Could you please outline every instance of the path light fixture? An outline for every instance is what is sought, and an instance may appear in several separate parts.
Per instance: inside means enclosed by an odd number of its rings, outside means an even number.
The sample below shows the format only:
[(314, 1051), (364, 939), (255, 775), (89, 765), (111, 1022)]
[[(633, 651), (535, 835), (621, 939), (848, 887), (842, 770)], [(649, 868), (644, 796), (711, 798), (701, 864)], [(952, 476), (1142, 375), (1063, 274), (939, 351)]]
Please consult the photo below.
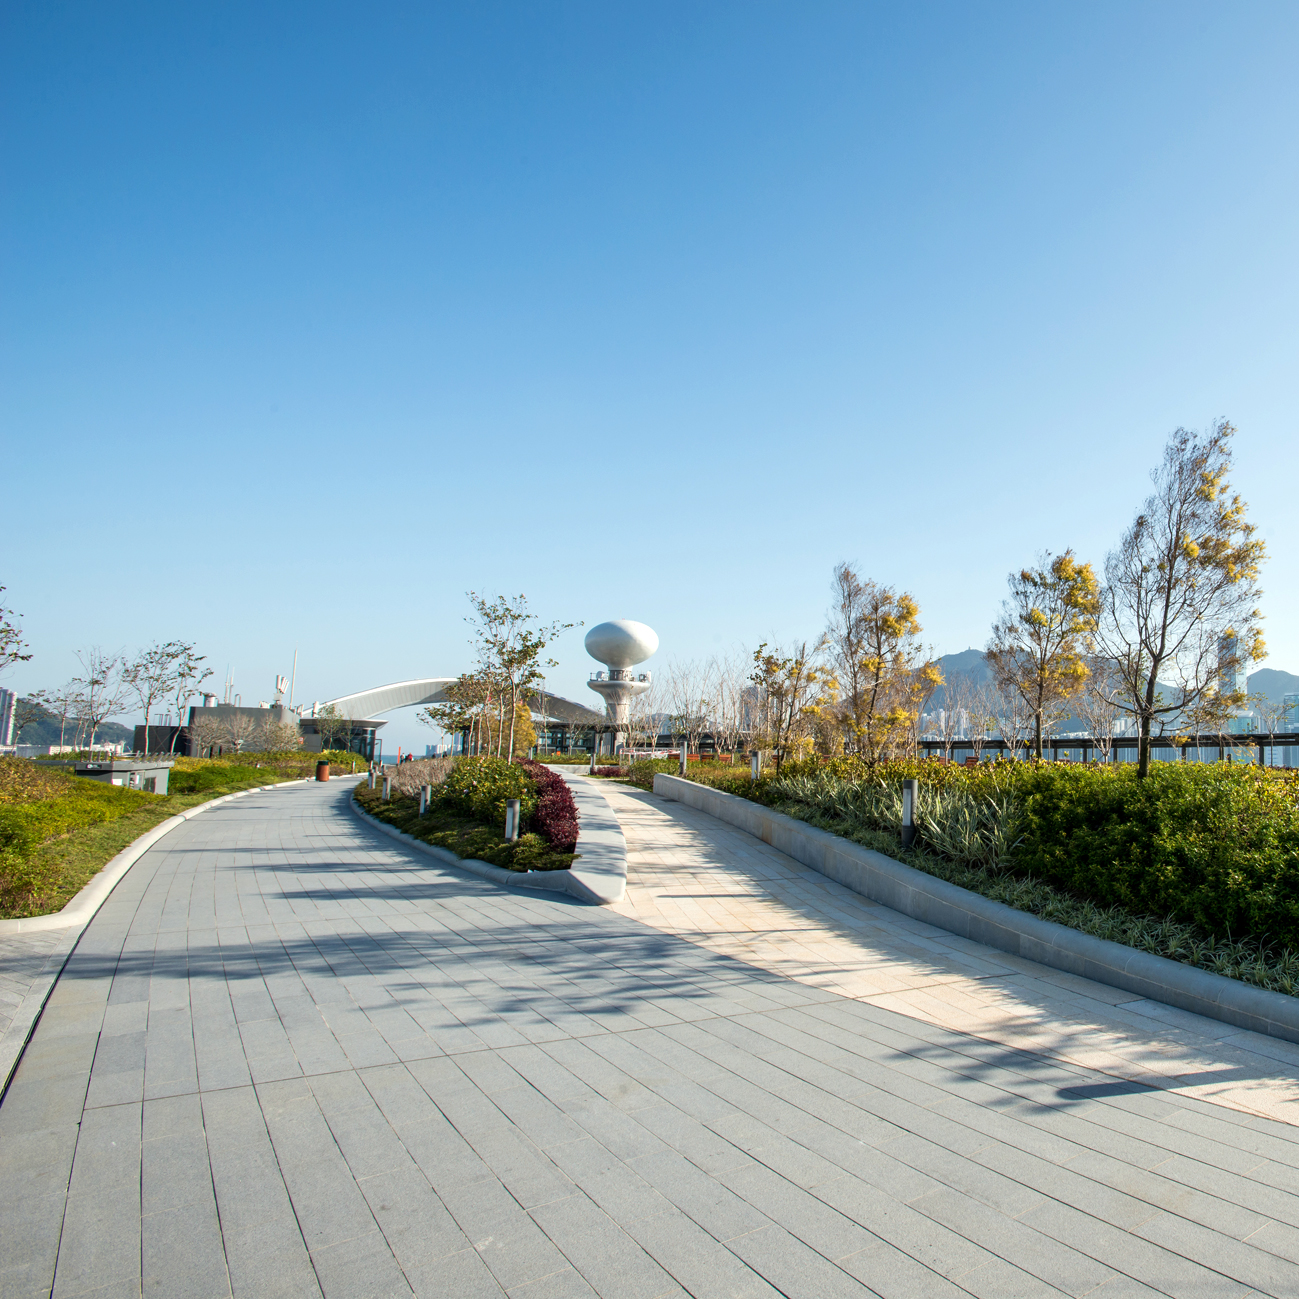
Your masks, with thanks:
[(760, 777), (761, 763), (760, 752), (755, 750), (750, 753), (751, 771), (751, 782), (756, 783)]
[(389, 801), (391, 797), (391, 778), (385, 774), (382, 781), (382, 801)]
[(505, 829), (505, 840), (514, 841), (519, 837), (520, 799), (506, 799)]
[(420, 793), (419, 815), (422, 817), (426, 814), (430, 799), (431, 787), (428, 783), (421, 786)]
[(901, 844), (904, 849), (912, 847), (916, 838), (916, 831), (914, 821), (915, 806), (918, 786), (918, 782), (914, 779), (903, 780)]
[(688, 741), (683, 739), (679, 759), (679, 776), (683, 778), (687, 776), (687, 771), (688, 755), (687, 751), (688, 747)]

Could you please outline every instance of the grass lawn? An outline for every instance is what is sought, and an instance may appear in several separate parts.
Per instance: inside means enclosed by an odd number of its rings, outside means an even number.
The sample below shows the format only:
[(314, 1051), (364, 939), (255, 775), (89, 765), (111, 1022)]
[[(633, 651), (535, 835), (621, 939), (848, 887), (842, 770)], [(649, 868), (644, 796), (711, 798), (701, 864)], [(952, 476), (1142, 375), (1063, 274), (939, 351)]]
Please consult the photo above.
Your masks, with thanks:
[[(313, 775), (319, 754), (248, 754), (233, 758), (178, 759), (172, 772), (169, 795), (158, 796), (81, 778), (23, 759), (0, 759), (0, 918), (33, 917), (57, 912), (123, 848), (173, 815), (227, 794)], [(334, 755), (334, 771), (345, 771), (354, 755)]]

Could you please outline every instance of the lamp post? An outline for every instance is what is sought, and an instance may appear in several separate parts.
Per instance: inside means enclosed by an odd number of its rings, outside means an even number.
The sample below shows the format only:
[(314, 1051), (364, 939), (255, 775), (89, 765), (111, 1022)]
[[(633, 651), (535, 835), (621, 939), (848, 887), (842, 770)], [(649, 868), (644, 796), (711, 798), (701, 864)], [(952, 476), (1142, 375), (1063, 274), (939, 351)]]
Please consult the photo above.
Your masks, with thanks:
[(916, 838), (916, 831), (914, 823), (915, 804), (918, 787), (918, 782), (914, 779), (903, 780), (901, 845), (905, 849), (912, 847)]

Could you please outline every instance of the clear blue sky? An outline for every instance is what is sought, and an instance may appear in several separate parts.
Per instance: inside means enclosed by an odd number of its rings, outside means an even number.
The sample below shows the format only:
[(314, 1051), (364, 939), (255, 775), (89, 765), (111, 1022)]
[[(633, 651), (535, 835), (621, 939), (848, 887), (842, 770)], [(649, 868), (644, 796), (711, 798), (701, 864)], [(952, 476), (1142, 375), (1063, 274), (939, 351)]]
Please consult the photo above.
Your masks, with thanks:
[[(1169, 430), (1226, 415), (1239, 426), (1236, 481), (1270, 546), (1265, 602), (1271, 666), (1299, 672), (1295, 566), (1299, 9), (1291, 4), (745, 4), (7, 5), (0, 39), (3, 167), (0, 311), (6, 515), (0, 574), (37, 655), (5, 679), (23, 690), (68, 679), (77, 647), (191, 638), (253, 703), (300, 650), (299, 700), (466, 668), (464, 591), (523, 592), (547, 619), (641, 618), (660, 632), (662, 660), (818, 632), (836, 560), (914, 592), (938, 653), (983, 644), (1011, 568), (1066, 545), (1099, 563), (1132, 515)], [(563, 640), (552, 688), (580, 698), (588, 667), (577, 632)], [(432, 737), (400, 713), (387, 728), (386, 748)]]

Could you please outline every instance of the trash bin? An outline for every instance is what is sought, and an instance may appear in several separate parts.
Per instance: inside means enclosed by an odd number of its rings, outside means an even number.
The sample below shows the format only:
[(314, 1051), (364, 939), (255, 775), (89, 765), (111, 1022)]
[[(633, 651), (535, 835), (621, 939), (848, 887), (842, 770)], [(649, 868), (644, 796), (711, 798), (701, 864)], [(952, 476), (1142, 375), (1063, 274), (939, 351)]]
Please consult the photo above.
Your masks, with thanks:
[(317, 763), (315, 780), (320, 781), (328, 781), (330, 772), (330, 762), (321, 760)]

